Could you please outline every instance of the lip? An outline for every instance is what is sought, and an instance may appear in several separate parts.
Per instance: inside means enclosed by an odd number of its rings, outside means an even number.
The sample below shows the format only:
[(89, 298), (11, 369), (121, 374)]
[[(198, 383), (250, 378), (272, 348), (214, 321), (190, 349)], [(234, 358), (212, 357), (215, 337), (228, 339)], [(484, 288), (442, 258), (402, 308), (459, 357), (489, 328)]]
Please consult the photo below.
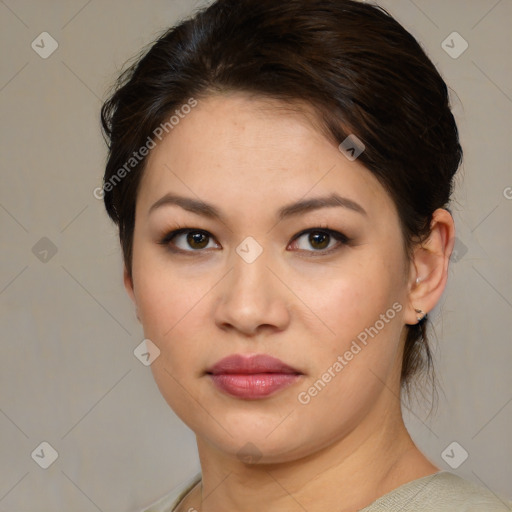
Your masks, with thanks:
[(237, 398), (252, 399), (261, 399), (274, 394), (293, 384), (303, 376), (302, 372), (269, 355), (261, 354), (246, 356), (238, 354), (234, 354), (220, 360), (205, 371), (215, 385), (221, 391)]
[(282, 361), (266, 354), (256, 354), (247, 356), (239, 354), (233, 354), (222, 359), (206, 370), (206, 373), (217, 374), (247, 374), (270, 373), (293, 374), (301, 374), (300, 371), (286, 364)]

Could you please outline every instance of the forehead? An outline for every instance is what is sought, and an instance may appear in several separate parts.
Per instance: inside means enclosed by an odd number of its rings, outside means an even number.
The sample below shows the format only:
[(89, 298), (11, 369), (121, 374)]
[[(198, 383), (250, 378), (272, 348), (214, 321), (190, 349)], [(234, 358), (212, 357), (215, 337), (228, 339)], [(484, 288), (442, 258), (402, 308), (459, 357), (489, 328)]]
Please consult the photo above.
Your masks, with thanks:
[(382, 215), (386, 209), (393, 208), (390, 198), (376, 178), (359, 161), (349, 161), (321, 131), (320, 126), (312, 110), (303, 105), (292, 106), (275, 100), (251, 97), (237, 93), (212, 96), (201, 100), (169, 133), (150, 153), (139, 191), (138, 203), (146, 209), (166, 193), (173, 192), (197, 197), (222, 206), (254, 211), (272, 205), (288, 204), (291, 200), (335, 192), (365, 204), (365, 209), (377, 211)]

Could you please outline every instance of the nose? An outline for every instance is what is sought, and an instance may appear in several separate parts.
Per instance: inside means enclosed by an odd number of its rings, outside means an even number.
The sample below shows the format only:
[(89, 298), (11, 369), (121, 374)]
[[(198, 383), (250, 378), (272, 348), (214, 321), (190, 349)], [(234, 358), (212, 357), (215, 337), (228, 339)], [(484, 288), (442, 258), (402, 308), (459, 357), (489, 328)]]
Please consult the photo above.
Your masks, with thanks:
[(254, 336), (264, 331), (281, 331), (286, 329), (290, 321), (289, 303), (291, 298), (289, 290), (277, 275), (280, 273), (271, 267), (275, 267), (265, 251), (255, 261), (249, 263), (235, 253), (231, 259), (232, 269), (215, 289), (217, 294), (215, 305), (215, 323), (221, 330), (233, 330), (248, 336)]

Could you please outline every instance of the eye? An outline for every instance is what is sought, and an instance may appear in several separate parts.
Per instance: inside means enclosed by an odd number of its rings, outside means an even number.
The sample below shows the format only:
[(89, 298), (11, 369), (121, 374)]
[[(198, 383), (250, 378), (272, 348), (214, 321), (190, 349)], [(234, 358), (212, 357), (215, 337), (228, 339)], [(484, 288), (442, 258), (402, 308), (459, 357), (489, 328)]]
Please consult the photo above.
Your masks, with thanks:
[[(350, 241), (348, 237), (341, 233), (333, 230), (321, 228), (313, 228), (302, 232), (297, 235), (291, 245), (299, 246), (295, 248), (309, 252), (316, 252), (323, 254), (327, 254), (335, 251), (339, 249), (341, 245), (346, 245)], [(305, 240), (305, 244), (302, 245), (299, 243), (301, 239)], [(310, 250), (306, 245), (313, 247), (313, 251)]]
[(200, 252), (201, 250), (209, 248), (208, 243), (212, 237), (211, 234), (203, 230), (188, 228), (182, 228), (168, 233), (162, 240), (160, 244), (168, 247), (172, 252)]
[[(339, 249), (341, 245), (345, 245), (351, 242), (349, 238), (340, 232), (326, 228), (311, 228), (296, 235), (291, 244), (292, 248), (311, 253), (320, 253), (317, 255), (322, 255), (329, 254)], [(219, 246), (214, 244), (213, 248), (208, 246), (213, 237), (209, 232), (200, 229), (188, 228), (180, 228), (167, 234), (159, 243), (175, 253), (189, 253), (189, 254), (201, 252), (205, 249), (218, 248)], [(300, 243), (301, 239), (305, 240), (305, 244)], [(314, 247), (311, 251), (309, 247)]]

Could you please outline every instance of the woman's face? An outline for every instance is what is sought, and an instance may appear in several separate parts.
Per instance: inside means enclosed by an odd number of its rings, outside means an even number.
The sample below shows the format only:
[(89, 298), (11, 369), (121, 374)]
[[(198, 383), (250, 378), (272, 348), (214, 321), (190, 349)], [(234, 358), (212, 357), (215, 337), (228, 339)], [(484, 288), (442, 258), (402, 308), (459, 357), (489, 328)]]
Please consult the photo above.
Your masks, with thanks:
[[(396, 407), (409, 281), (398, 216), (391, 198), (373, 175), (357, 160), (351, 161), (302, 115), (282, 108), (282, 104), (230, 93), (200, 101), (151, 152), (137, 198), (132, 267), (133, 284), (126, 278), (127, 287), (136, 303), (145, 334), (161, 351), (150, 367), (160, 391), (175, 413), (201, 438), (228, 455), (239, 456), (250, 446), (255, 460), (262, 462), (288, 461), (311, 454), (366, 424), (378, 430), (380, 418)], [(206, 372), (217, 362), (229, 355), (270, 354), (296, 370), (296, 375), (215, 376)], [(172, 237), (171, 232), (184, 228), (190, 230)], [(182, 206), (171, 200), (171, 196), (183, 198)], [(285, 383), (282, 388), (271, 388), (271, 382)], [(231, 384), (231, 388), (220, 388), (221, 382)]]

